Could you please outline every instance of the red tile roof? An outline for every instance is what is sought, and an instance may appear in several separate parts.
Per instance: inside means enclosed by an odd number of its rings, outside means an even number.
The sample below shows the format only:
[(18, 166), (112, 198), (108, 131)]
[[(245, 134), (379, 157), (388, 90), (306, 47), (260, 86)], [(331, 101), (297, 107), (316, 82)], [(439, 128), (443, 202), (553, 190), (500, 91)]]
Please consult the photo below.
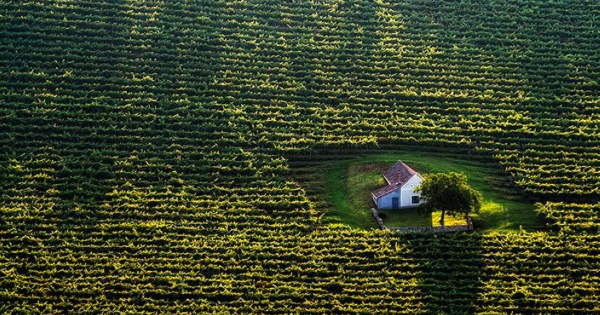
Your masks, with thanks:
[(418, 173), (415, 171), (402, 161), (398, 161), (391, 166), (384, 174), (384, 177), (388, 183), (388, 185), (380, 188), (372, 192), (372, 196), (377, 199), (401, 187), (412, 177)]
[(389, 185), (379, 188), (372, 192), (373, 197), (376, 199), (377, 199), (382, 196), (386, 195), (391, 192), (395, 190), (400, 187), (402, 186), (400, 185)]
[(384, 174), (384, 178), (388, 181), (388, 184), (393, 185), (399, 184), (402, 185), (408, 181), (411, 177), (418, 173), (403, 162), (402, 161), (398, 161), (391, 166)]

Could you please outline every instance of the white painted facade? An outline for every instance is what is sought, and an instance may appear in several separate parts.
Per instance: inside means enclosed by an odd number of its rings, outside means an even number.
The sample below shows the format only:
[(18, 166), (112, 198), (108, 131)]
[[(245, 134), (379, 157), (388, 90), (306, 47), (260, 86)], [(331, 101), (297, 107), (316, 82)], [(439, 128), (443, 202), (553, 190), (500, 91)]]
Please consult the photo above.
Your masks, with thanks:
[[(421, 193), (414, 190), (421, 184), (423, 179), (418, 175), (413, 175), (401, 188), (400, 207), (415, 207), (420, 205), (425, 202), (421, 199)], [(417, 203), (413, 203), (413, 196), (418, 196), (419, 202)]]
[[(398, 198), (398, 208), (415, 207), (420, 205), (425, 202), (420, 198), (420, 192), (415, 191), (422, 181), (421, 176), (417, 175), (413, 175), (405, 184), (398, 188), (382, 196), (377, 199), (377, 209), (394, 209), (394, 198)], [(419, 203), (413, 203), (413, 196), (419, 196)]]

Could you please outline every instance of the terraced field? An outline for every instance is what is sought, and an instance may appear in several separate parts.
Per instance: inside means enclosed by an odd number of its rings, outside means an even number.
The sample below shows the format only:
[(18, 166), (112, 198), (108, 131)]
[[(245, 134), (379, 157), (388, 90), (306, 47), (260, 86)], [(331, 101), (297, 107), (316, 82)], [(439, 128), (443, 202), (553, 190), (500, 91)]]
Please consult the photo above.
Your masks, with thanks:
[[(600, 192), (600, 7), (596, 1), (486, 1), (382, 0), (272, 1), (28, 0), (0, 2), (0, 299), (0, 312), (226, 312), (321, 313), (325, 312), (462, 313), (600, 313), (600, 236), (598, 232)], [(545, 232), (400, 235), (378, 230), (360, 230), (323, 220), (324, 210), (291, 178), (290, 163), (311, 165), (351, 154), (387, 150), (402, 152), (415, 148), (497, 163), (520, 190), (540, 203), (538, 207), (549, 219)]]

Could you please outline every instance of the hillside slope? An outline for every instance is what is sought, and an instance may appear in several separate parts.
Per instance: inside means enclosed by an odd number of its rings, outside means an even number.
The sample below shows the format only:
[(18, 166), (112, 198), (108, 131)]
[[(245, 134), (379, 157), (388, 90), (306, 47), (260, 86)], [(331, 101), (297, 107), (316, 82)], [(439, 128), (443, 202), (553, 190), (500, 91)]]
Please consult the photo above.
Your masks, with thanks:
[[(476, 312), (587, 313), (600, 311), (600, 239), (597, 216), (600, 188), (600, 19), (600, 6), (594, 1), (437, 1), (433, 0), (315, 1), (133, 1), (4, 1), (0, 2), (0, 298), (0, 311), (55, 312), (325, 312), (471, 313)], [(312, 162), (368, 150), (408, 150), (412, 146), (496, 162), (526, 194), (543, 203), (552, 202), (546, 209), (553, 219), (549, 232), (512, 234), (396, 235), (382, 231), (364, 231), (321, 223), (322, 211), (310, 201), (305, 190), (289, 179), (288, 159)], [(581, 228), (560, 227), (576, 221)]]

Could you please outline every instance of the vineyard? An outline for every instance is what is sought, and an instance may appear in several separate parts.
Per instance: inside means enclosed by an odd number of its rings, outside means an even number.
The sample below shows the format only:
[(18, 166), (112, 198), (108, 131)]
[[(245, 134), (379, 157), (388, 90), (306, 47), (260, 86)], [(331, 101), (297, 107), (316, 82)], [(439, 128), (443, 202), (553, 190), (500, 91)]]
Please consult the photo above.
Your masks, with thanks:
[(547, 217), (553, 228), (563, 232), (569, 233), (573, 232), (580, 233), (600, 234), (600, 203), (592, 204), (575, 204), (553, 203), (547, 203), (539, 207), (539, 211)]
[[(207, 0), (6, 1), (0, 2), (0, 313), (120, 312), (309, 313), (600, 313), (600, 4), (593, 0), (515, 1), (378, 0), (236, 1)], [(547, 226), (541, 231), (518, 231), (511, 233), (400, 234), (372, 229), (363, 230), (325, 220), (323, 208), (293, 179), (291, 165), (313, 165), (367, 152), (411, 151), (417, 149), (491, 164), (536, 205)]]
[[(503, 231), (503, 232), (536, 231), (544, 229), (545, 213), (535, 212), (536, 207), (527, 200), (495, 162), (481, 160), (467, 155), (445, 154), (423, 151), (419, 148), (406, 148), (396, 152), (385, 152), (379, 149), (376, 154), (370, 153), (335, 155), (335, 159), (297, 160), (289, 160), (291, 178), (305, 190), (310, 200), (324, 213), (322, 223), (341, 223), (356, 228), (370, 229), (377, 226), (371, 211), (372, 203), (371, 191), (386, 184), (382, 175), (392, 163), (402, 159), (420, 174), (458, 172), (466, 175), (471, 185), (483, 194), (482, 210), (471, 216), (480, 232)], [(392, 226), (423, 226), (438, 225), (441, 214), (440, 210), (426, 216), (418, 209), (399, 211), (378, 211), (384, 216), (383, 223)], [(463, 218), (448, 218), (448, 225), (465, 223)]]

